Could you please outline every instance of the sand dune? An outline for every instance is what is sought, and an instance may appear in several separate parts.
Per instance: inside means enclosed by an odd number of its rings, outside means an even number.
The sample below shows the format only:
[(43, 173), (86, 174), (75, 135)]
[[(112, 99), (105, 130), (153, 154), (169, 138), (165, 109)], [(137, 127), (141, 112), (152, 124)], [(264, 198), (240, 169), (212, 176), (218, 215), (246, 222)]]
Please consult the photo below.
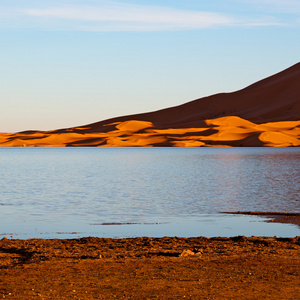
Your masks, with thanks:
[[(2, 134), (0, 140), (1, 146), (13, 147), (14, 146), (53, 146), (57, 147), (70, 146), (96, 146), (117, 147), (140, 146), (146, 147), (159, 146), (193, 147), (206, 146), (274, 146), (279, 147), (296, 146), (300, 146), (300, 121), (292, 121), (271, 122), (259, 124), (254, 123), (236, 116), (229, 116), (215, 119), (206, 120), (207, 127), (203, 128), (180, 128), (156, 129), (152, 122), (134, 120), (122, 122), (112, 125), (115, 129), (107, 132), (93, 133), (78, 133), (70, 130), (60, 133), (53, 133), (49, 134), (40, 132), (27, 134), (14, 133), (12, 134)], [(250, 137), (257, 137), (254, 139), (246, 140)]]
[(141, 147), (162, 146), (191, 147), (207, 146), (211, 147), (222, 146), (245, 146), (300, 147), (300, 62), (290, 68), (254, 84), (242, 90), (236, 92), (219, 94), (195, 100), (182, 105), (148, 113), (119, 117), (83, 126), (43, 132), (39, 131), (33, 131), (17, 133), (0, 133), (0, 146), (6, 147), (25, 146), (53, 146), (57, 147), (72, 146), (93, 146), (116, 147), (141, 146)]

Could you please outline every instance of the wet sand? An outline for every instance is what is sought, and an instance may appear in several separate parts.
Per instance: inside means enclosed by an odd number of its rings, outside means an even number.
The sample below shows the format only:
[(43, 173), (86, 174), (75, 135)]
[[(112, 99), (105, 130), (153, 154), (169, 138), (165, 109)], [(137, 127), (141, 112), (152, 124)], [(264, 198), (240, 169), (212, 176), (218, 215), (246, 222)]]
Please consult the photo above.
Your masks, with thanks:
[[(175, 237), (153, 238), (148, 237), (117, 239), (88, 237), (77, 239), (48, 239), (11, 240), (4, 237), (0, 242), (0, 297), (11, 299), (184, 299), (299, 299), (300, 289), (300, 237), (289, 238), (269, 237), (250, 237), (238, 236), (230, 238), (217, 237), (213, 238), (198, 237), (194, 238), (179, 238)], [(299, 214), (295, 216), (284, 216), (292, 223), (299, 222)]]
[(252, 215), (260, 216), (266, 218), (270, 219), (269, 220), (268, 222), (274, 222), (281, 223), (292, 224), (300, 226), (300, 213), (295, 213), (275, 212), (251, 212), (253, 211), (248, 212), (244, 212), (238, 211), (240, 212), (224, 212), (228, 214), (233, 214)]

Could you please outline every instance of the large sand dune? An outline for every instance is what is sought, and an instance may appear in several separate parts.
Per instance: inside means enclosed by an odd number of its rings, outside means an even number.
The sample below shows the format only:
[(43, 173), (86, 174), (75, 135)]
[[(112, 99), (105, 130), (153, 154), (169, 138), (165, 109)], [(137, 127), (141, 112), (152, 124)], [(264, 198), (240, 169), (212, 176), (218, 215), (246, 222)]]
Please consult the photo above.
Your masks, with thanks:
[(137, 146), (177, 146), (181, 147), (216, 146), (275, 146), (279, 147), (300, 146), (300, 62), (290, 68), (233, 93), (223, 93), (195, 100), (182, 105), (153, 112), (119, 117), (83, 126), (51, 131), (32, 131), (17, 133), (0, 133), (0, 146), (97, 146), (116, 147)]

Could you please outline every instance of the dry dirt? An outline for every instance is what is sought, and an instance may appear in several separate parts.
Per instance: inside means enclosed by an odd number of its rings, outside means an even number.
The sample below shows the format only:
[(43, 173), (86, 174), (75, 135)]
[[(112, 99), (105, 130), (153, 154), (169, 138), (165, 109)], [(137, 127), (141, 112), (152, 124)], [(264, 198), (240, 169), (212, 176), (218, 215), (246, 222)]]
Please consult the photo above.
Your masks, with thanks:
[(14, 240), (3, 238), (0, 242), (0, 298), (13, 299), (300, 299), (300, 237), (290, 238), (245, 237), (240, 236), (231, 238), (179, 238), (175, 237), (155, 238), (143, 237), (139, 238), (115, 239), (89, 237), (78, 239), (61, 240), (57, 239), (50, 240), (44, 239)]

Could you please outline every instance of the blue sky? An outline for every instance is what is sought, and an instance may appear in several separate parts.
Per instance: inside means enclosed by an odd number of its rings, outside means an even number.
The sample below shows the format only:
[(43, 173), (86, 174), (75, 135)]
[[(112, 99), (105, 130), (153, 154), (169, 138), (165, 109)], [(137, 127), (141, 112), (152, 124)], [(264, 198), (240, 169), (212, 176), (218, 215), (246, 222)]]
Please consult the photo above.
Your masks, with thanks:
[(0, 0), (0, 89), (1, 93), (0, 132), (12, 132), (31, 129), (49, 130), (87, 124), (112, 117), (155, 110), (184, 103), (197, 98), (221, 92), (235, 91), (299, 62), (300, 44), (300, 0), (294, 0), (159, 0), (126, 0), (122, 1), (80, 0)]

